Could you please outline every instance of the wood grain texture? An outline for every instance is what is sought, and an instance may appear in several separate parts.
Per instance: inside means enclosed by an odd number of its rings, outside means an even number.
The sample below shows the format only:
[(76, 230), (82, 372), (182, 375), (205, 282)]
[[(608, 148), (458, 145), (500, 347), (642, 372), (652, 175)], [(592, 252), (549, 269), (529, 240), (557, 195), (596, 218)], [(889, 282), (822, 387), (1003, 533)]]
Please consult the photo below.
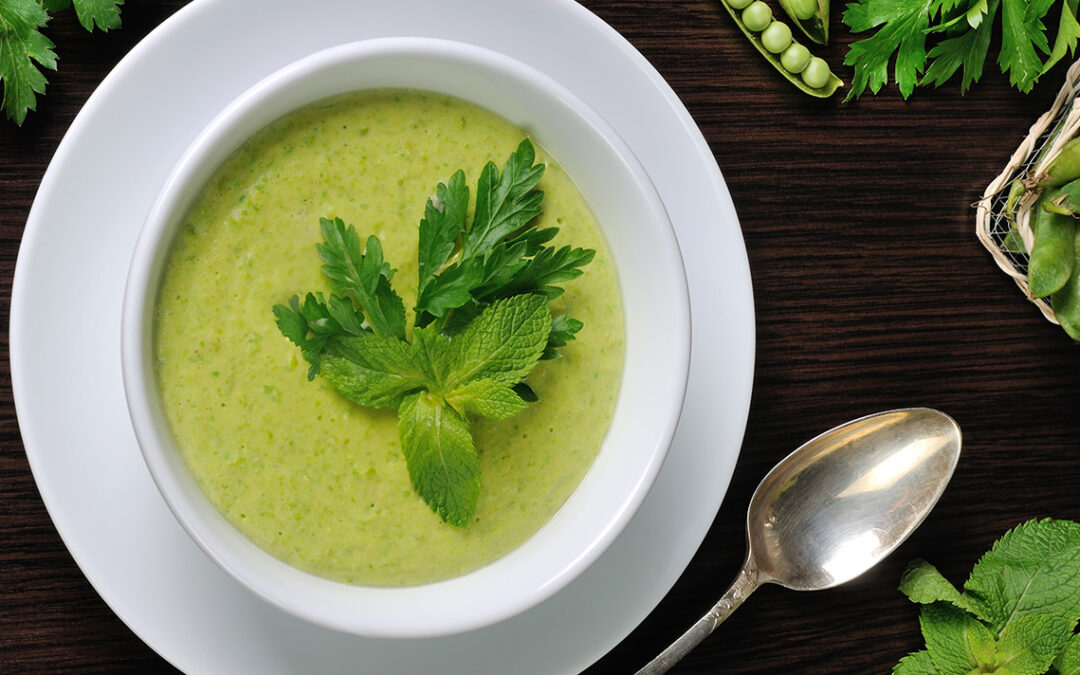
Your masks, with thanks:
[[(675, 673), (885, 673), (903, 655), (920, 647), (916, 609), (895, 590), (905, 563), (916, 556), (931, 559), (951, 580), (962, 581), (978, 556), (1007, 528), (1036, 515), (1080, 520), (1080, 416), (1075, 412), (1080, 380), (1080, 350), (1022, 298), (975, 239), (972, 204), (1002, 167), (1037, 116), (1048, 108), (1064, 76), (1065, 63), (1046, 76), (1029, 96), (1018, 94), (989, 64), (983, 81), (962, 97), (955, 83), (902, 100), (894, 88), (852, 104), (811, 99), (786, 84), (750, 47), (715, 0), (586, 0), (582, 3), (622, 33), (648, 58), (682, 98), (711, 146), (738, 210), (753, 273), (758, 345), (755, 384), (745, 442), (728, 495), (705, 541), (674, 588), (639, 628), (587, 673), (632, 673), (704, 613), (742, 564), (744, 512), (754, 486), (773, 464), (802, 442), (836, 423), (878, 410), (913, 405), (935, 406), (955, 416), (965, 432), (964, 454), (952, 484), (931, 517), (895, 554), (869, 574), (839, 589), (801, 594), (770, 586), (759, 590), (725, 625), (676, 668)], [(68, 13), (47, 28), (62, 60), (45, 96), (22, 128), (0, 122), (0, 318), (3, 323), (0, 420), (0, 673), (165, 673), (173, 670), (118, 620), (86, 581), (56, 533), (35, 487), (20, 439), (11, 391), (7, 336), (12, 279), (19, 242), (34, 194), (56, 146), (82, 104), (109, 70), (145, 34), (186, 2), (130, 0), (123, 8), (123, 30), (87, 35)], [(833, 45), (819, 53), (839, 65), (850, 38), (839, 22), (840, 6), (833, 10)], [(851, 70), (836, 68), (849, 81)]]

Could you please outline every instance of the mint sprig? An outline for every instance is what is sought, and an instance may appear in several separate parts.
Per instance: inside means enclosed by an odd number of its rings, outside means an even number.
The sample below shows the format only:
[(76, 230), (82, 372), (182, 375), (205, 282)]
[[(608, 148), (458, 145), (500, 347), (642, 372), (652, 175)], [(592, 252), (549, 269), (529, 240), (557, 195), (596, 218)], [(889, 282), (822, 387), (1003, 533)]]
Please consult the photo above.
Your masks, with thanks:
[(380, 240), (372, 235), (362, 242), (354, 227), (337, 218), (319, 220), (324, 241), (316, 247), (332, 293), (307, 293), (302, 303), (298, 296), (272, 309), (282, 334), (299, 347), (309, 366), (308, 379), (322, 375), (338, 393), (359, 406), (396, 409), (403, 453), (414, 489), (441, 518), (452, 525), (466, 528), (475, 515), (480, 489), (479, 454), (470, 431), (470, 418), (504, 419), (523, 410), (538, 397), (524, 380), (540, 360), (554, 358), (584, 325), (568, 315), (552, 317), (547, 303), (562, 293), (560, 284), (578, 277), (596, 252), (589, 249), (546, 246), (559, 229), (534, 227), (544, 196), (536, 187), (544, 171), (528, 138), (510, 156), (502, 172), (491, 162), (480, 172), (473, 218), (469, 219), (469, 193), (463, 170), (456, 171), (447, 183), (440, 183), (427, 203), (418, 231), (418, 289), (411, 340), (407, 339), (405, 308), (391, 284), (395, 271), (384, 258)]
[(928, 648), (902, 658), (893, 670), (894, 675), (965, 675), (969, 673), (998, 673), (1002, 675), (1038, 675), (1052, 671), (1064, 675), (1080, 675), (1080, 635), (1073, 634), (1080, 617), (1080, 524), (1071, 521), (1049, 519), (1028, 521), (1007, 533), (977, 562), (961, 592), (924, 559), (911, 562), (904, 574), (899, 588), (912, 601), (923, 605), (919, 622)]

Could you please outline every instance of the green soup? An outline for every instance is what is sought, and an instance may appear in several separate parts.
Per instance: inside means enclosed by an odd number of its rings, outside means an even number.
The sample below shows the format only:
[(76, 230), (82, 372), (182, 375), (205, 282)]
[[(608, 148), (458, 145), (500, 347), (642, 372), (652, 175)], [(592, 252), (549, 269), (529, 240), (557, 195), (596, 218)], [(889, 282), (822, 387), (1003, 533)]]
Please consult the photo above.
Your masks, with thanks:
[(488, 111), (450, 97), (392, 90), (340, 96), (288, 115), (252, 137), (213, 176), (185, 218), (168, 258), (155, 315), (156, 369), (165, 412), (183, 458), (209, 499), (240, 531), (272, 554), (304, 570), (349, 583), (384, 586), (412, 585), (457, 576), (489, 563), (520, 545), (554, 515), (581, 480), (598, 451), (613, 414), (623, 360), (624, 325), (615, 269), (589, 208), (567, 175), (537, 148), (548, 169), (540, 185), (546, 196), (541, 224), (561, 228), (555, 243), (596, 248), (596, 258), (552, 305), (553, 314), (569, 311), (586, 325), (558, 360), (541, 362), (527, 379), (541, 400), (520, 414), (504, 421), (475, 420), (472, 425), (481, 463), (481, 493), (475, 521), (465, 530), (443, 523), (413, 491), (400, 448), (395, 411), (363, 409), (345, 400), (320, 378), (308, 383), (300, 351), (278, 332), (271, 307), (302, 291), (328, 289), (316, 252), (320, 217), (338, 217), (355, 226), (362, 240), (372, 233), (381, 238), (387, 261), (397, 269), (393, 284), (408, 308), (415, 303), (417, 231), (427, 197), (458, 168), (464, 168), (473, 193), (480, 169), (489, 159), (501, 167), (526, 132)]

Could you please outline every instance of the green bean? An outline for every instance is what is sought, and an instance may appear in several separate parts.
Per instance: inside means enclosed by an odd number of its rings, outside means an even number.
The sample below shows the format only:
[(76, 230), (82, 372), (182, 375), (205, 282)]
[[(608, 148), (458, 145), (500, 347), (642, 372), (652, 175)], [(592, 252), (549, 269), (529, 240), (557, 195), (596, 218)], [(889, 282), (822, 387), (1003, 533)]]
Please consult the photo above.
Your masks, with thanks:
[(1070, 182), (1050, 193), (1048, 201), (1044, 204), (1043, 208), (1048, 211), (1066, 216), (1078, 217), (1078, 211), (1080, 211), (1080, 178)]
[(779, 0), (779, 4), (792, 21), (811, 41), (823, 45), (828, 44), (828, 33), (830, 9), (830, 0)]
[(1080, 178), (1080, 136), (1066, 143), (1059, 154), (1042, 173), (1035, 187), (1046, 188), (1059, 187)]
[[(787, 79), (804, 93), (820, 98), (827, 98), (844, 84), (829, 68), (823, 60), (810, 58), (808, 50), (790, 38), (790, 27), (773, 20), (772, 12), (764, 2), (758, 0), (745, 4), (743, 0), (722, 0), (723, 5), (743, 33), (760, 53)], [(771, 29), (767, 45), (764, 33), (767, 29)], [(813, 66), (812, 72), (807, 76), (804, 70)]]
[(1050, 194), (1045, 192), (1033, 208), (1035, 238), (1031, 251), (1028, 268), (1028, 286), (1031, 297), (1040, 298), (1054, 294), (1065, 286), (1073, 272), (1075, 252), (1074, 241), (1076, 230), (1075, 221), (1070, 217), (1048, 211), (1043, 207), (1049, 202)]
[[(1072, 271), (1065, 286), (1051, 296), (1051, 306), (1060, 325), (1073, 340), (1080, 341), (1080, 263), (1074, 260)], [(1074, 255), (1080, 252), (1080, 243), (1075, 238), (1073, 247)], [(1080, 238), (1080, 228), (1077, 228), (1076, 236)]]

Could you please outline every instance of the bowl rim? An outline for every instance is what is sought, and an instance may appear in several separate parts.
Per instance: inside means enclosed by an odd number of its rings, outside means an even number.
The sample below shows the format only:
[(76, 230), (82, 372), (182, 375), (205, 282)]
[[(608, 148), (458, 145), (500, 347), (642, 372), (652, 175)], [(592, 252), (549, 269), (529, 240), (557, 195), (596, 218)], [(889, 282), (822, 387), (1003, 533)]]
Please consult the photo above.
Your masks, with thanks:
[[(461, 42), (427, 37), (384, 37), (343, 44), (308, 55), (267, 76), (231, 102), (196, 137), (173, 168), (148, 213), (133, 253), (124, 294), (121, 345), (124, 393), (141, 452), (155, 484), (173, 515), (201, 550), (236, 581), (275, 606), (320, 626), (371, 637), (423, 638), (454, 634), (494, 624), (533, 607), (563, 588), (594, 562), (622, 531), (645, 498), (660, 469), (674, 435), (682, 407), (689, 371), (690, 347), (690, 305), (686, 274), (672, 225), (651, 179), (621, 137), (587, 104), (546, 75), (500, 52)], [(657, 227), (653, 229), (667, 244), (655, 252), (661, 268), (669, 271), (660, 281), (670, 285), (668, 310), (674, 320), (665, 324), (670, 375), (654, 389), (668, 394), (656, 411), (656, 442), (631, 491), (591, 540), (591, 544), (534, 585), (505, 594), (492, 604), (472, 603), (450, 607), (448, 612), (435, 611), (443, 605), (428, 602), (432, 590), (478, 584), (500, 560), (461, 576), (430, 584), (396, 588), (352, 586), (310, 574), (272, 557), (233, 528), (240, 541), (232, 541), (239, 549), (230, 553), (206, 520), (226, 522), (204, 495), (205, 504), (193, 504), (185, 497), (194, 481), (170, 445), (171, 434), (161, 412), (152, 368), (151, 327), (161, 268), (171, 244), (177, 204), (189, 205), (190, 195), (201, 190), (206, 178), (252, 133), (280, 116), (333, 94), (317, 96), (268, 115), (259, 107), (281, 92), (338, 64), (382, 58), (409, 58), (417, 54), (494, 71), (522, 81), (559, 101), (609, 144), (634, 182)], [(352, 612), (328, 611), (295, 596), (298, 590), (325, 593), (328, 584), (344, 595), (365, 595), (351, 599), (379, 603), (399, 602), (412, 610), (391, 621)], [(269, 566), (270, 577), (253, 578), (244, 561), (253, 556)], [(300, 582), (285, 591), (266, 581), (280, 573)], [(439, 595), (443, 599), (456, 597), (454, 590)], [(620, 292), (626, 289), (620, 273)], [(240, 135), (236, 130), (254, 126)]]

